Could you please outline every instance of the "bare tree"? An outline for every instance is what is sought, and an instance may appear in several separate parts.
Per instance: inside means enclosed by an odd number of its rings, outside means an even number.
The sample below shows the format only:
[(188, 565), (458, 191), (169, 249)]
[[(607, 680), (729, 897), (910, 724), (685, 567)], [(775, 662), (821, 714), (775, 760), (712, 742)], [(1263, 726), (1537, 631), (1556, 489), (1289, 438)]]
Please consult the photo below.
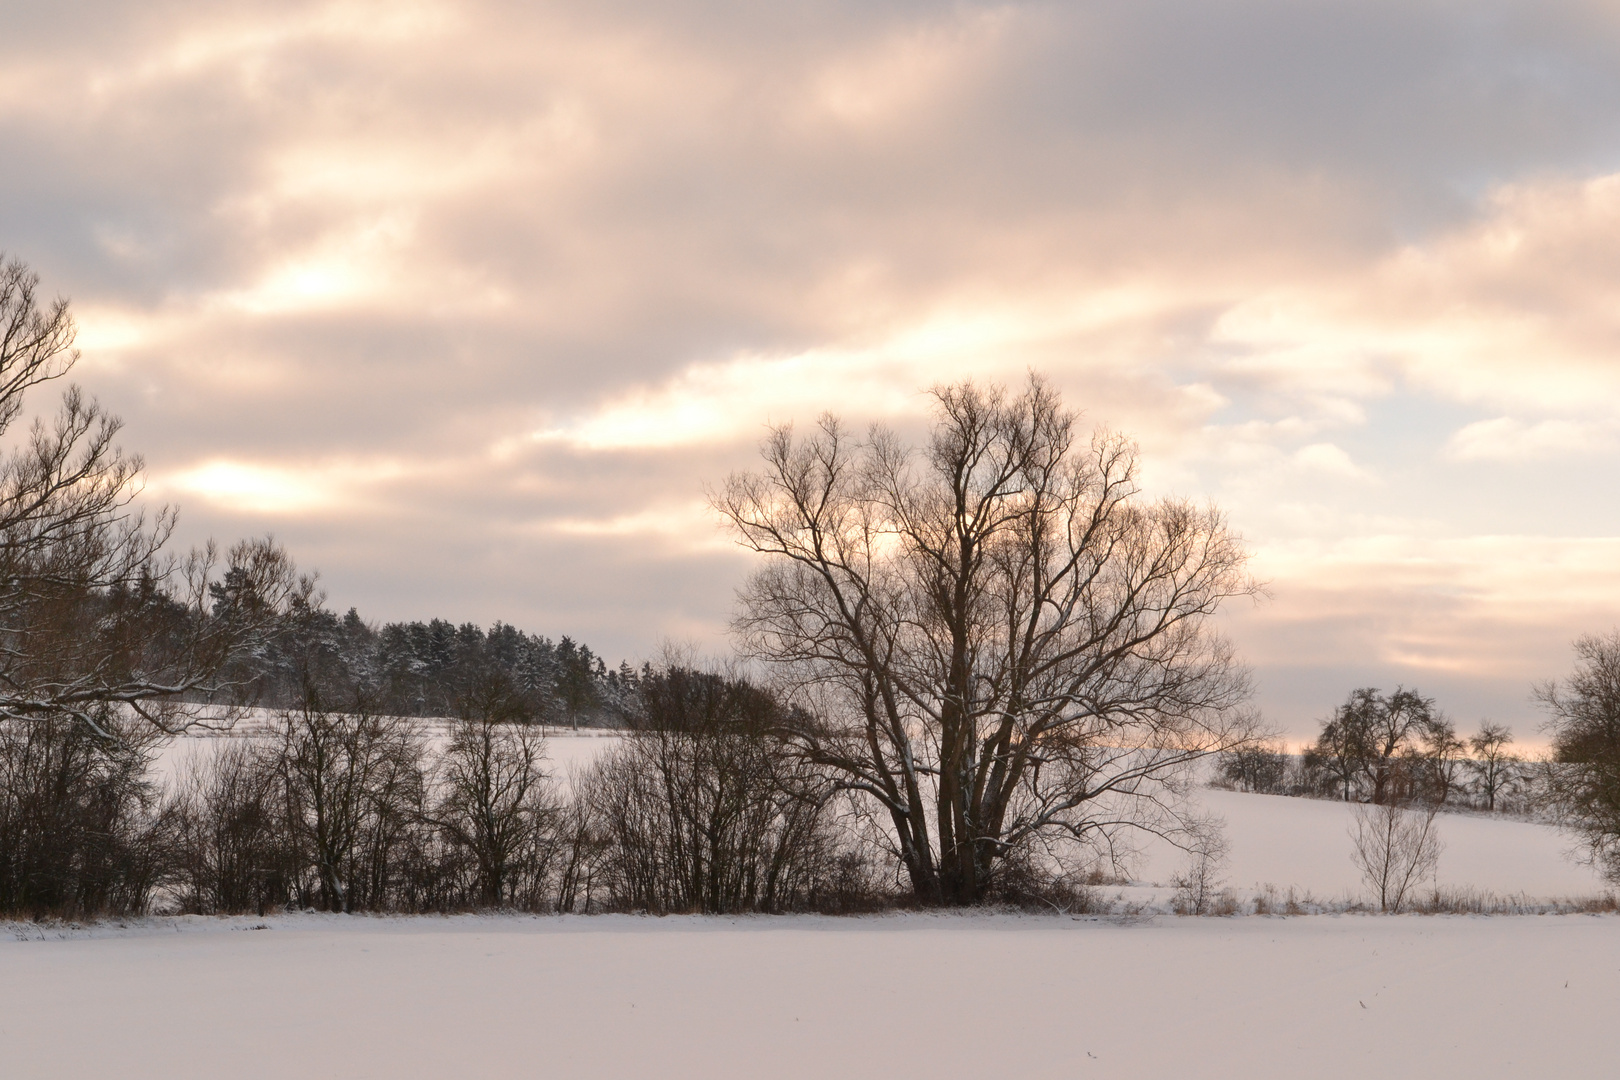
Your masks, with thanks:
[(1274, 794), (1286, 792), (1289, 780), (1290, 760), (1281, 742), (1267, 742), (1223, 753), (1217, 756), (1214, 785), (1245, 792)]
[(597, 875), (604, 860), (606, 845), (591, 809), (597, 794), (591, 790), (597, 772), (592, 769), (571, 774), (569, 785), (572, 795), (561, 808), (555, 820), (556, 865), (554, 910), (561, 913), (590, 912), (593, 908)]
[(1229, 848), (1222, 823), (1216, 819), (1199, 823), (1191, 831), (1186, 868), (1171, 879), (1176, 890), (1171, 907), (1179, 914), (1205, 915), (1210, 913), (1223, 882), (1222, 871)]
[(1469, 738), (1467, 745), (1472, 755), (1467, 764), (1474, 777), (1479, 794), (1485, 799), (1487, 810), (1495, 811), (1498, 799), (1517, 781), (1522, 759), (1512, 752), (1512, 732), (1507, 726), (1485, 721), (1477, 734)]
[(1564, 682), (1550, 682), (1536, 688), (1536, 696), (1550, 714), (1546, 726), (1552, 737), (1553, 760), (1546, 771), (1544, 780), (1550, 800), (1566, 825), (1584, 840), (1590, 860), (1612, 882), (1620, 882), (1620, 630), (1603, 636), (1587, 635), (1575, 641), (1577, 664), (1574, 673)]
[(1368, 756), (1366, 733), (1361, 725), (1346, 721), (1341, 708), (1331, 720), (1324, 721), (1316, 743), (1305, 751), (1303, 757), (1304, 771), (1314, 792), (1326, 795), (1336, 793), (1346, 802), (1350, 802), (1359, 788), (1363, 762)]
[(256, 911), (262, 916), (269, 907), (285, 904), (298, 869), (278, 797), (281, 789), (278, 760), (273, 748), (249, 739), (223, 739), (212, 754), (192, 758), (180, 782), (178, 839), (182, 904), (186, 910), (208, 914)]
[(334, 912), (386, 908), (400, 865), (402, 848), (412, 843), (422, 813), (425, 788), (421, 741), (409, 719), (380, 714), (363, 695), (339, 710), (328, 707), (318, 692), (311, 688), (300, 708), (283, 710), (277, 719), (282, 741), (278, 761), (290, 838), (298, 845), (301, 865), (313, 871), (313, 881), (298, 883), (301, 902)]
[[(1412, 796), (1414, 784), (1423, 783), (1421, 772), (1433, 749), (1454, 759), (1458, 744), (1446, 721), (1436, 713), (1433, 700), (1399, 686), (1394, 693), (1386, 695), (1375, 688), (1357, 688), (1323, 725), (1317, 742), (1310, 755), (1310, 765), (1333, 776), (1345, 799), (1364, 798), (1376, 804), (1403, 801)], [(1449, 790), (1452, 777), (1450, 764), (1433, 777)]]
[(143, 911), (152, 893), (169, 875), (172, 850), (171, 817), (148, 773), (148, 763), (157, 750), (157, 732), (109, 712), (97, 718), (97, 726), (114, 737), (106, 737), (67, 716), (53, 715), (24, 721), (0, 719), (0, 913), (76, 916)]
[[(161, 553), (174, 528), (174, 513), (163, 508), (149, 521), (135, 504), (141, 490), (141, 459), (117, 447), (120, 422), (70, 386), (53, 421), (39, 419), (0, 462), (0, 718), (70, 717), (106, 735), (104, 708), (113, 704), (169, 731), (198, 718), (200, 702), (231, 699), (234, 683), (222, 674), (294, 599), (312, 592), (313, 581), (299, 578), (285, 553), (269, 540), (240, 544), (230, 552), (229, 571), (255, 603), (216, 619), (210, 603), (219, 558), (211, 546), (179, 561)], [(20, 261), (0, 262), (0, 437), (5, 437), (22, 414), (28, 390), (64, 376), (76, 360), (75, 328), (65, 299), (45, 305), (37, 295), (38, 279)]]
[(435, 784), (439, 796), (430, 820), (473, 858), (478, 905), (495, 908), (508, 904), (522, 885), (532, 886), (545, 874), (547, 846), (541, 841), (555, 810), (548, 802), (544, 771), (545, 745), (541, 731), (527, 723), (523, 702), (505, 680), (490, 677), (463, 697), (461, 717), (452, 725), (450, 741), (437, 765)]
[(629, 718), (631, 726), (620, 745), (600, 760), (582, 790), (604, 843), (602, 871), (618, 905), (652, 911), (781, 911), (809, 905), (833, 875), (838, 853), (829, 823), (827, 784), (796, 755), (785, 753), (777, 735), (786, 718), (779, 702), (769, 693), (745, 680), (673, 666), (643, 675), (638, 706)]
[(1407, 751), (1407, 763), (1412, 776), (1415, 797), (1424, 802), (1444, 806), (1462, 785), (1464, 755), (1468, 745), (1456, 735), (1454, 725), (1443, 717), (1435, 716), (1422, 732), (1418, 746)]
[(808, 758), (881, 807), (917, 899), (925, 903), (970, 904), (992, 895), (998, 866), (1015, 853), (1102, 841), (1117, 826), (1176, 831), (1173, 781), (1202, 756), (1246, 745), (1256, 734), (1246, 671), (1208, 623), (1223, 601), (1258, 593), (1245, 571), (1246, 550), (1216, 509), (1173, 499), (1147, 500), (1138, 491), (1135, 447), (1108, 432), (1078, 444), (1075, 416), (1034, 376), (1021, 396), (967, 384), (936, 388), (937, 420), (928, 446), (916, 451), (882, 428), (859, 442), (829, 415), (807, 440), (777, 427), (763, 445), (764, 471), (732, 476), (713, 502), (742, 544), (768, 559), (744, 589), (735, 626), (746, 654), (773, 664), (805, 707), (792, 737)]
[(1420, 811), (1408, 810), (1392, 803), (1356, 807), (1351, 833), (1354, 844), (1352, 860), (1378, 899), (1381, 912), (1399, 913), (1413, 889), (1423, 881), (1433, 877), (1443, 846), (1434, 823), (1439, 806), (1432, 804)]

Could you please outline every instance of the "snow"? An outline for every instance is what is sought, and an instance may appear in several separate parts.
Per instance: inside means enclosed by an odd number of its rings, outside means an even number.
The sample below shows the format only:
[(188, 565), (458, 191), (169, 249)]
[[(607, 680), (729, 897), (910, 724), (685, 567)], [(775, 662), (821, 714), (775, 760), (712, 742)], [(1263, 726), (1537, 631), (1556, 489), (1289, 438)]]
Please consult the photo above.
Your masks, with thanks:
[[(1609, 1026), (1620, 973), (1620, 917), (1609, 915), (1383, 916), (1360, 913), (1200, 918), (1162, 914), (1168, 881), (1187, 857), (1159, 844), (1132, 867), (1137, 884), (1100, 890), (1154, 913), (1138, 917), (987, 914), (720, 918), (593, 916), (159, 918), (79, 928), (0, 923), (0, 1075), (157, 1077), (766, 1077), (1213, 1077), (1519, 1076), (1610, 1077), (1615, 1071)], [(1225, 822), (1230, 851), (1223, 877), (1245, 899), (1269, 885), (1346, 903), (1363, 892), (1350, 863), (1350, 807), (1340, 803), (1205, 790), (1196, 797)], [(1443, 814), (1439, 885), (1536, 900), (1601, 894), (1600, 879), (1564, 856), (1569, 838), (1544, 825), (1473, 814)], [(613, 743), (610, 736), (558, 734), (547, 745), (559, 777)]]
[[(168, 740), (154, 757), (153, 777), (161, 783), (172, 785), (180, 779), (193, 761), (204, 761), (231, 740), (261, 738), (269, 718), (261, 712), (231, 732), (214, 734), (192, 733)], [(548, 727), (544, 730), (548, 771), (560, 782), (566, 783), (571, 770), (586, 766), (621, 737), (615, 732), (603, 729)], [(440, 720), (419, 720), (428, 746), (433, 749), (447, 740), (448, 721)]]
[[(1230, 850), (1224, 866), (1224, 880), (1242, 896), (1249, 897), (1269, 883), (1284, 892), (1291, 887), (1327, 902), (1361, 897), (1366, 891), (1351, 863), (1350, 827), (1353, 807), (1340, 802), (1203, 789), (1196, 794), (1203, 810), (1223, 820)], [(1542, 901), (1599, 894), (1606, 890), (1598, 874), (1571, 858), (1571, 837), (1548, 825), (1474, 813), (1442, 813), (1435, 822), (1444, 844), (1436, 881), (1444, 890), (1467, 890)], [(1132, 875), (1145, 882), (1164, 884), (1185, 865), (1188, 857), (1167, 845), (1149, 845)]]
[(296, 1075), (366, 1077), (1120, 1077), (1613, 1076), (1610, 1022), (1620, 959), (1620, 919), (1608, 916), (1173, 918), (1127, 923), (1058, 917), (909, 915), (874, 918), (372, 918), (319, 916), (163, 920), (42, 940), (0, 940), (0, 1036), (7, 1076), (262, 1077)]

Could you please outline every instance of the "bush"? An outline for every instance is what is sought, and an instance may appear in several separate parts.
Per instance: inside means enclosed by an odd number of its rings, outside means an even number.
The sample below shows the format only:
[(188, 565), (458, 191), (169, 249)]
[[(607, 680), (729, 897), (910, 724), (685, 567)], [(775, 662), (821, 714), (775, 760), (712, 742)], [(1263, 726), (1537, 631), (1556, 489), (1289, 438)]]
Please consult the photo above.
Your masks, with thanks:
[(146, 774), (158, 740), (109, 714), (97, 717), (104, 734), (81, 721), (52, 715), (40, 719), (0, 721), (0, 910), (35, 916), (73, 916), (138, 913), (147, 909), (154, 892), (170, 875), (175, 818)]
[(296, 854), (283, 818), (281, 771), (277, 756), (255, 742), (225, 739), (211, 757), (193, 760), (181, 781), (178, 803), (178, 900), (184, 910), (206, 914), (254, 911), (262, 915), (268, 907), (285, 905), (297, 872)]
[(1187, 866), (1171, 879), (1176, 890), (1171, 902), (1172, 911), (1182, 915), (1232, 914), (1236, 911), (1232, 892), (1222, 889), (1222, 867), (1229, 848), (1219, 822), (1205, 822), (1193, 830), (1189, 840)]
[(771, 694), (742, 680), (675, 667), (644, 675), (630, 733), (585, 778), (578, 796), (599, 830), (603, 883), (612, 906), (636, 910), (721, 912), (798, 910), (814, 907), (833, 896), (846, 896), (859, 876), (858, 862), (840, 848), (830, 820), (831, 785), (775, 735), (783, 709)]
[(160, 898), (189, 913), (227, 914), (295, 907), (343, 911), (434, 911), (505, 908), (539, 912), (589, 910), (706, 911), (868, 910), (889, 898), (855, 836), (855, 822), (837, 817), (832, 784), (776, 737), (782, 709), (773, 696), (747, 682), (675, 668), (647, 675), (622, 742), (576, 779), (571, 798), (559, 799), (545, 773), (541, 731), (486, 708), (468, 708), (435, 753), (418, 721), (380, 714), (359, 694), (342, 709), (327, 708), (312, 690), (301, 708), (282, 710), (253, 735), (213, 740), (185, 769), (167, 803), (148, 775), (153, 746), (134, 725), (101, 719), (110, 737), (58, 719), (0, 724), (0, 911), (67, 915), (139, 912)]
[(1290, 758), (1278, 744), (1266, 744), (1227, 752), (1217, 755), (1214, 785), (1232, 790), (1255, 793), (1282, 794), (1288, 793), (1290, 786)]

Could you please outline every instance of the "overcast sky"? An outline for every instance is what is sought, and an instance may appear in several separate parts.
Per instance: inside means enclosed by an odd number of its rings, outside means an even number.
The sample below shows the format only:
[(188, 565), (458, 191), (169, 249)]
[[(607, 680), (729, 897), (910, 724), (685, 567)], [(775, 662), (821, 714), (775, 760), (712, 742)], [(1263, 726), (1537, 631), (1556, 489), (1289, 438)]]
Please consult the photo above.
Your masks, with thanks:
[(1487, 715), (1534, 734), (1530, 684), (1568, 670), (1571, 638), (1620, 623), (1620, 7), (1600, 2), (1211, 0), (1003, 4), (874, 2), (304, 3), (9, 3), (0, 44), (0, 244), (73, 301), (84, 355), (74, 378), (127, 420), (125, 445), (146, 455), (149, 497), (181, 505), (184, 542), (273, 532), (322, 575), (332, 606), (380, 619), (446, 617), (581, 637), (613, 661), (651, 656), (666, 637), (721, 649), (733, 591), (751, 566), (705, 510), (704, 486), (749, 463), (767, 421), (810, 421), (823, 410), (920, 431), (932, 382), (1046, 372), (1085, 416), (1140, 440), (1151, 490), (1216, 500), (1247, 539), (1274, 599), (1224, 620), (1256, 671), (1266, 714), (1301, 736), (1355, 685), (1417, 685), (1467, 729)]

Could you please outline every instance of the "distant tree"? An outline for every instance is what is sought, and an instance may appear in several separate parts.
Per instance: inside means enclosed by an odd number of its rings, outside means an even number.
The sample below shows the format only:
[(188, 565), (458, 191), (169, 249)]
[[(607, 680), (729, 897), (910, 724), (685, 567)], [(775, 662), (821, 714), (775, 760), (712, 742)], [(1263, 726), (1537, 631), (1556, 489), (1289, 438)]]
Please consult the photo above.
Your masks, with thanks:
[(576, 729), (579, 725), (582, 717), (596, 709), (600, 703), (600, 686), (606, 675), (605, 667), (587, 646), (577, 644), (565, 635), (557, 644), (555, 655), (557, 668), (556, 681), (556, 694), (562, 705), (566, 721)]
[(1341, 708), (1332, 719), (1324, 721), (1317, 741), (1304, 755), (1305, 772), (1311, 778), (1325, 778), (1325, 783), (1345, 801), (1351, 801), (1357, 791), (1366, 761), (1371, 753), (1365, 725), (1358, 723), (1354, 715)]
[(1219, 785), (1235, 790), (1254, 793), (1280, 793), (1288, 786), (1289, 758), (1280, 745), (1268, 743), (1222, 753), (1216, 761), (1216, 778)]
[(1468, 745), (1456, 735), (1454, 725), (1443, 717), (1435, 716), (1422, 732), (1418, 746), (1407, 750), (1405, 755), (1414, 781), (1413, 795), (1420, 800), (1437, 805), (1445, 805), (1462, 786), (1464, 756)]
[(612, 715), (635, 674), (625, 665), (611, 672), (589, 647), (565, 636), (557, 645), (544, 636), (531, 636), (501, 621), (485, 632), (470, 622), (457, 626), (439, 618), (426, 622), (392, 623), (351, 636), (356, 648), (370, 651), (349, 661), (353, 671), (370, 673), (369, 682), (390, 708), (408, 715), (455, 717), (463, 688), (498, 670), (522, 699), (532, 720), (578, 725)]
[(1611, 882), (1620, 883), (1620, 630), (1604, 636), (1588, 635), (1576, 640), (1577, 667), (1567, 680), (1547, 683), (1536, 688), (1536, 696), (1549, 713), (1547, 728), (1552, 737), (1553, 766), (1548, 773), (1549, 796), (1568, 827), (1583, 839), (1589, 858)]
[(1517, 780), (1522, 759), (1511, 751), (1512, 733), (1508, 727), (1485, 721), (1478, 732), (1467, 741), (1471, 756), (1467, 764), (1474, 777), (1478, 792), (1484, 798), (1487, 810), (1495, 811), (1499, 797)]
[[(622, 662), (617, 669), (607, 671), (598, 695), (605, 711), (609, 716), (623, 716), (632, 711), (638, 697), (642, 673), (631, 667), (628, 662)], [(650, 666), (644, 665), (643, 671), (650, 672)]]
[(426, 659), (426, 674), (436, 681), (456, 663), (459, 646), (457, 626), (445, 620), (435, 618), (426, 625), (426, 647), (418, 652)]
[(515, 672), (522, 661), (525, 653), (530, 646), (527, 637), (519, 629), (498, 620), (491, 628), (485, 638), (486, 655), (489, 662), (508, 672)]
[[(1423, 783), (1419, 771), (1435, 752), (1453, 756), (1458, 745), (1445, 720), (1436, 713), (1433, 700), (1399, 686), (1394, 693), (1386, 695), (1374, 688), (1355, 689), (1329, 720), (1323, 721), (1321, 733), (1311, 753), (1311, 764), (1334, 778), (1345, 799), (1362, 798), (1375, 804), (1398, 803), (1414, 795), (1414, 785)], [(1435, 772), (1434, 781), (1448, 791), (1454, 777), (1450, 765)]]

